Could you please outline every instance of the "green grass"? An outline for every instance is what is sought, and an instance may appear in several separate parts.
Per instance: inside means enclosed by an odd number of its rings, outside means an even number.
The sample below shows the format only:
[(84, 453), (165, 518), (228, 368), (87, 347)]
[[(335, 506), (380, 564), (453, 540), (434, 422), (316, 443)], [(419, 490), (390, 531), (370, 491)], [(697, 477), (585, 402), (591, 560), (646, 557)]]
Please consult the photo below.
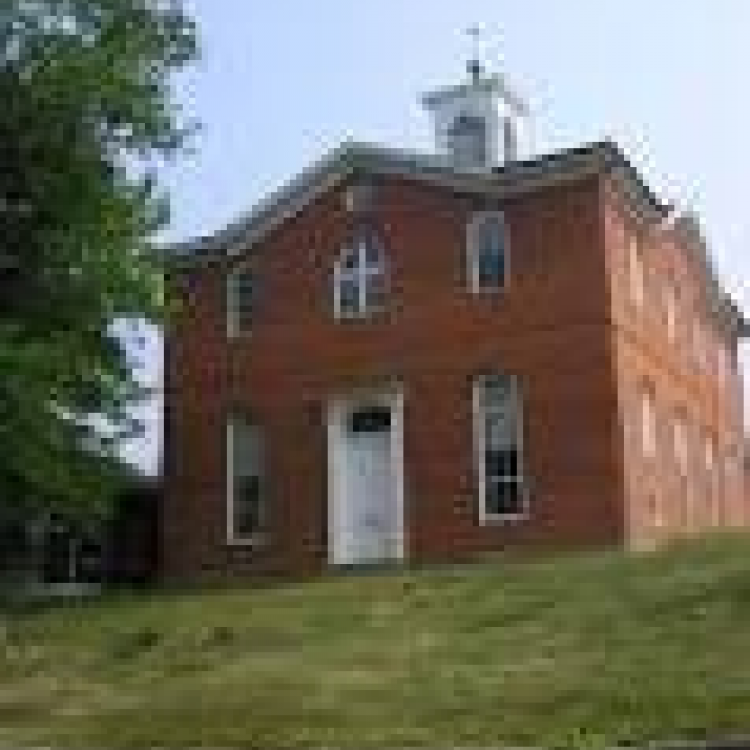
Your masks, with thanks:
[(520, 563), (498, 558), (476, 565), (365, 576), (352, 575), (272, 588), (249, 588), (182, 594), (129, 595), (32, 614), (7, 616), (0, 632), (0, 745), (45, 744), (120, 748), (154, 746), (363, 747), (530, 745), (553, 747), (598, 747), (623, 742), (750, 734), (750, 537), (727, 535), (651, 554), (591, 553)]

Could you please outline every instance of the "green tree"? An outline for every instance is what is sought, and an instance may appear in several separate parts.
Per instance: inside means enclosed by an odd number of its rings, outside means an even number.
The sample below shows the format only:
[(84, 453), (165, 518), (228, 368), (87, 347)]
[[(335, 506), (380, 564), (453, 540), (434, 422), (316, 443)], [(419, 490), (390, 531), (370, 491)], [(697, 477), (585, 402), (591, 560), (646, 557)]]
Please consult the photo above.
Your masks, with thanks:
[(112, 334), (112, 322), (124, 318), (159, 320), (166, 309), (153, 245), (155, 233), (167, 221), (166, 198), (155, 177), (161, 164), (181, 151), (189, 131), (174, 98), (174, 75), (197, 56), (196, 27), (177, 0), (0, 0), (0, 506), (0, 510), (30, 512), (34, 506), (84, 514), (105, 506), (118, 475), (117, 444), (137, 428), (127, 406), (142, 395), (120, 340)]

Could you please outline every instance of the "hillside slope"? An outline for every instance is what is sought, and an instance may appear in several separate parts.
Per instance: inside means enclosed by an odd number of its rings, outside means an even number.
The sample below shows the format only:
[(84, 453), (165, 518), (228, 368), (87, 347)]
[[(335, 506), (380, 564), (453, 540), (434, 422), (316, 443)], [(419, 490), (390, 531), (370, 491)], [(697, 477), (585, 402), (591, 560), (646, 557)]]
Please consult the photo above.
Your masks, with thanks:
[(750, 734), (750, 537), (722, 536), (649, 555), (631, 556), (616, 553), (569, 555), (532, 563), (511, 562), (500, 557), (477, 565), (373, 575), (351, 575), (271, 588), (121, 597), (29, 615), (6, 617), (0, 635), (0, 745), (56, 743), (105, 747), (186, 746), (345, 746), (354, 747), (526, 745), (564, 747), (612, 746), (617, 741)]

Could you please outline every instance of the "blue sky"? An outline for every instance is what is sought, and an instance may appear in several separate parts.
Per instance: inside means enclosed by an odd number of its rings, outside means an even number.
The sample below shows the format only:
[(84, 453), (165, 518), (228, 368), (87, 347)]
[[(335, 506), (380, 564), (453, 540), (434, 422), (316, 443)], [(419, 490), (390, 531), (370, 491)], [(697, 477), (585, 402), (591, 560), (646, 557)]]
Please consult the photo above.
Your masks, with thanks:
[[(684, 0), (611, 2), (539, 0), (524, 1), (382, 0), (374, 4), (337, 0), (255, 2), (251, 0), (187, 0), (202, 35), (203, 58), (178, 81), (178, 97), (186, 112), (203, 124), (192, 154), (164, 173), (173, 198), (173, 222), (167, 236), (180, 239), (216, 230), (347, 137), (421, 150), (431, 149), (430, 123), (418, 104), (422, 92), (460, 79), (473, 46), (462, 31), (476, 23), (486, 30), (481, 53), (490, 67), (503, 70), (531, 103), (538, 152), (613, 135), (654, 187), (669, 198), (691, 202), (703, 217), (720, 275), (731, 292), (750, 312), (750, 294), (742, 279), (750, 279), (750, 216), (744, 203), (750, 161), (744, 148), (750, 105), (745, 89), (745, 74), (750, 68), (750, 4), (739, 0)], [(158, 445), (158, 409), (148, 409), (149, 439), (133, 449), (145, 465), (153, 465)], [(149, 379), (158, 380), (161, 364), (160, 344), (153, 337), (144, 353)]]

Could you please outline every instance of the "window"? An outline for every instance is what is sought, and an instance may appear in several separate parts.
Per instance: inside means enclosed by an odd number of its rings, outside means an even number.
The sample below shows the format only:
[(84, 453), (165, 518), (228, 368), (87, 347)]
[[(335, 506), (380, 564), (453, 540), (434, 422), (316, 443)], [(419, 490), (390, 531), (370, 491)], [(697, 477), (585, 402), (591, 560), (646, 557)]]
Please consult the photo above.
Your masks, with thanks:
[(719, 494), (719, 481), (718, 464), (716, 460), (716, 448), (712, 437), (707, 435), (705, 438), (705, 476), (706, 496), (705, 501), (709, 509), (709, 520), (712, 525), (718, 525), (720, 521), (719, 504), (721, 501)]
[(486, 165), (488, 160), (487, 145), (487, 124), (484, 118), (465, 114), (460, 114), (452, 123), (448, 131), (449, 150), (455, 161), (459, 166), (468, 167), (481, 167)]
[(685, 421), (681, 416), (677, 416), (673, 423), (673, 449), (675, 460), (679, 473), (682, 477), (686, 477), (688, 473), (689, 461), (689, 454), (687, 432)]
[(520, 518), (528, 512), (524, 478), (522, 447), (522, 412), (517, 378), (506, 375), (493, 375), (477, 381), (474, 388), (474, 403), (480, 502), (480, 520)]
[(744, 503), (738, 504), (738, 500), (742, 497), (742, 487), (743, 463), (742, 454), (730, 446), (727, 447), (723, 463), (723, 476), (721, 480), (723, 485), (722, 502), (720, 509), (722, 514), (721, 523), (726, 524), (731, 524), (735, 523), (744, 524), (747, 520), (737, 513), (743, 513), (742, 508), (746, 507)]
[(677, 304), (677, 293), (675, 285), (673, 281), (669, 280), (665, 288), (665, 310), (667, 334), (670, 341), (674, 341), (676, 337), (677, 314), (676, 310)]
[(469, 225), (467, 243), (468, 276), (472, 291), (496, 290), (505, 287), (507, 280), (508, 255), (506, 226), (502, 213), (483, 213), (473, 218)]
[(348, 426), (350, 434), (372, 433), (379, 432), (387, 432), (391, 429), (392, 413), (389, 407), (372, 406), (356, 410), (350, 416)]
[(644, 298), (644, 288), (645, 284), (643, 262), (641, 250), (637, 237), (632, 237), (629, 245), (628, 256), (631, 298), (634, 304), (639, 307), (643, 306)]
[(264, 531), (266, 526), (266, 511), (263, 496), (261, 435), (257, 426), (243, 419), (232, 419), (227, 426), (227, 534), (229, 542), (250, 542), (257, 541), (258, 535)]
[(252, 269), (244, 267), (231, 272), (227, 279), (227, 335), (233, 337), (250, 330), (252, 322), (256, 292), (254, 273)]
[(385, 302), (386, 284), (386, 266), (383, 248), (374, 233), (370, 231), (363, 231), (358, 234), (351, 245), (343, 250), (334, 267), (334, 311), (337, 318), (363, 317), (382, 308)]
[(673, 420), (673, 449), (676, 467), (677, 493), (680, 501), (679, 510), (679, 523), (682, 528), (688, 528), (692, 521), (693, 509), (692, 482), (691, 484), (689, 460), (690, 454), (688, 432), (686, 419), (684, 415), (678, 413)]
[(705, 339), (705, 333), (700, 318), (696, 317), (694, 320), (693, 331), (693, 337), (694, 359), (698, 366), (702, 368), (705, 366), (705, 348), (706, 344)]
[(719, 340), (717, 343), (716, 352), (716, 366), (718, 386), (722, 391), (726, 388), (728, 370), (727, 351), (723, 341)]
[(641, 400), (641, 419), (642, 445), (643, 453), (648, 456), (653, 456), (656, 452), (656, 421), (653, 395), (650, 391), (646, 390), (642, 393)]

